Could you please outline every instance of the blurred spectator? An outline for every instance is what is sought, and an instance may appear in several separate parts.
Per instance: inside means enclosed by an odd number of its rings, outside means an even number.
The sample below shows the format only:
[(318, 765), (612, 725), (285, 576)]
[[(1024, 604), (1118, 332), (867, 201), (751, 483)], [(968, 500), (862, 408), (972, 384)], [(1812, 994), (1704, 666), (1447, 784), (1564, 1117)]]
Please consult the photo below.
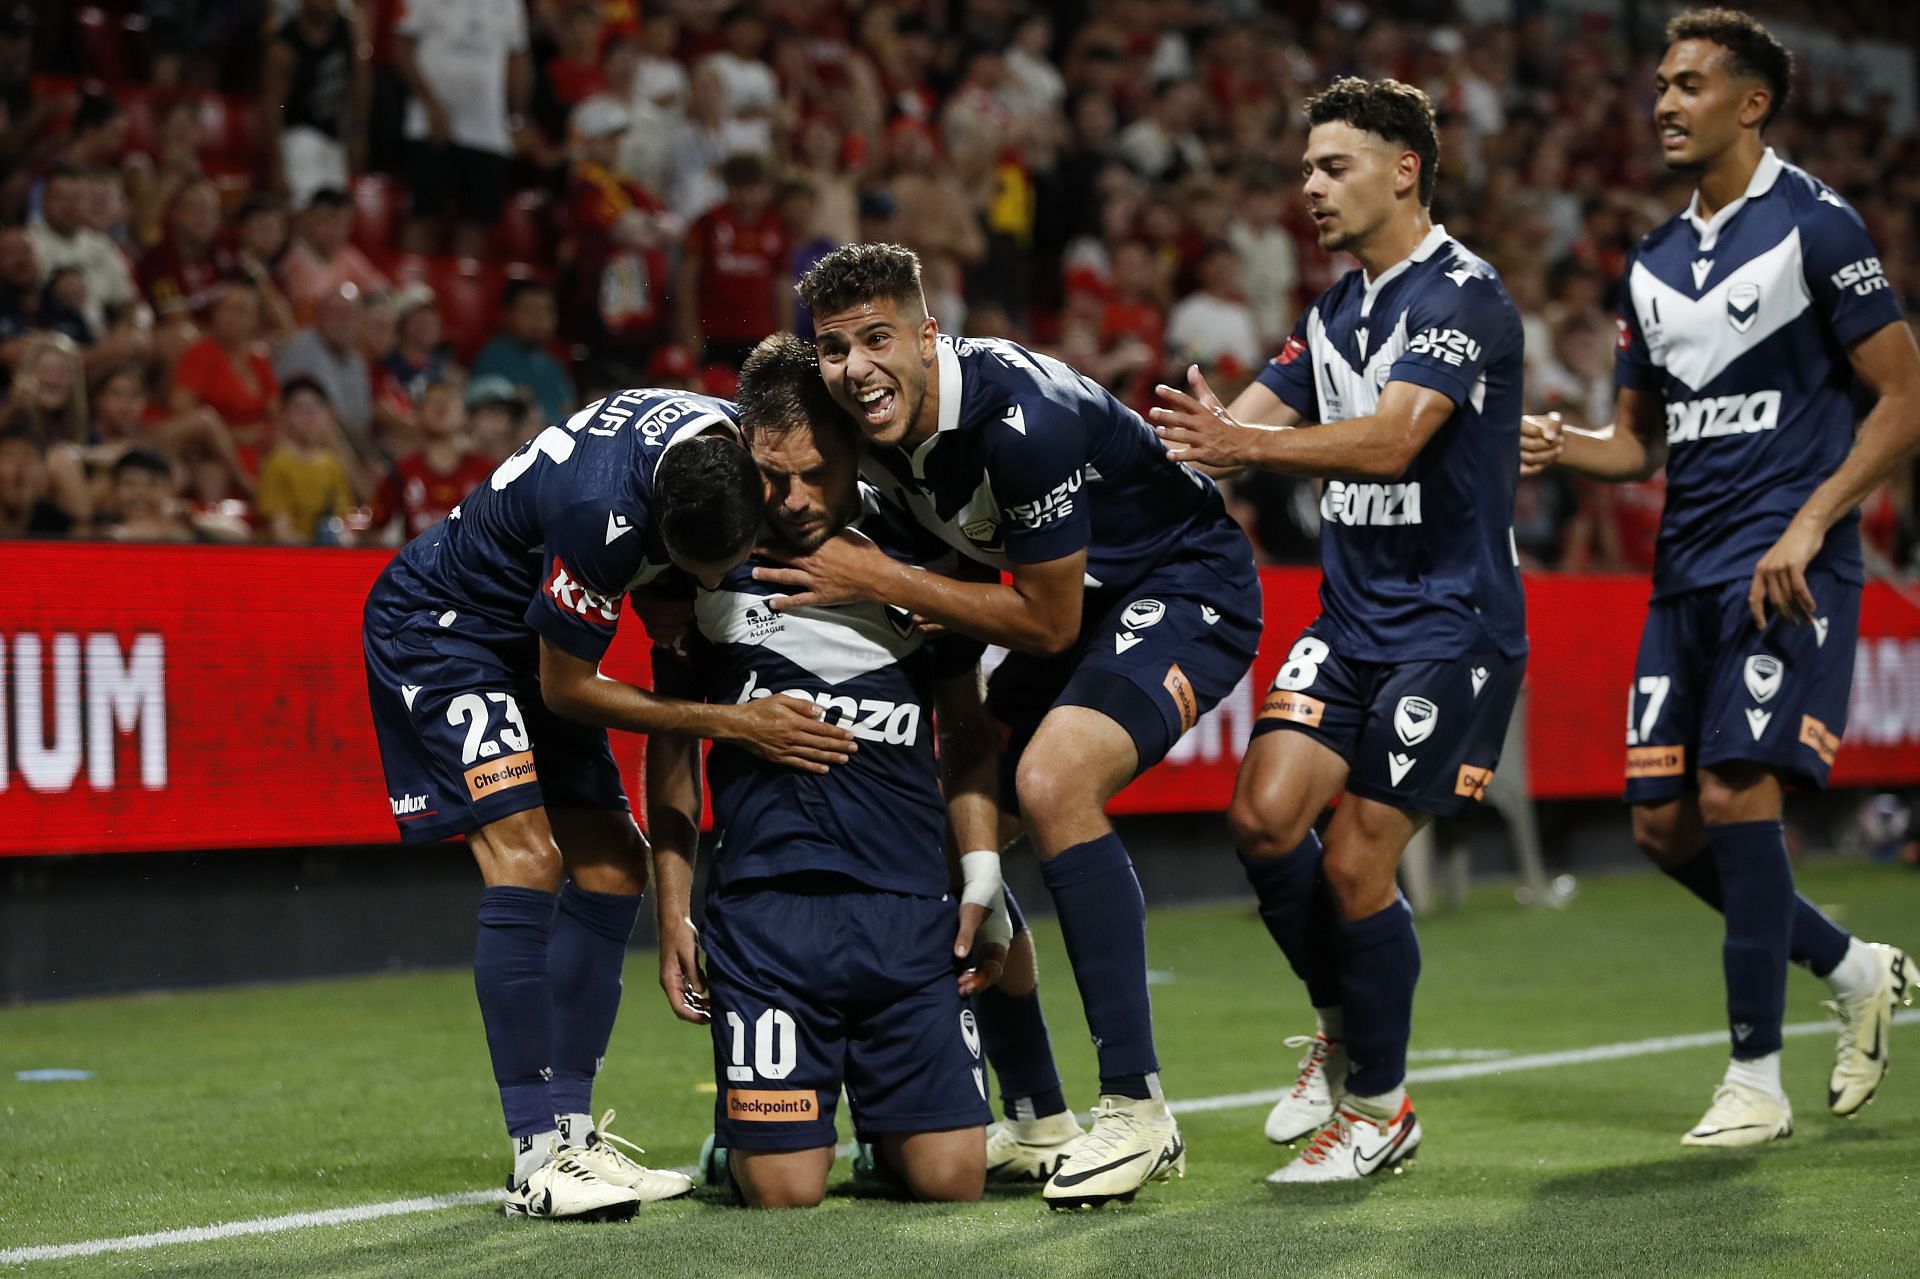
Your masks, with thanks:
[(234, 220), (232, 258), (235, 271), (249, 280), (260, 290), (269, 319), (268, 333), (276, 337), (290, 334), (295, 327), (292, 305), (278, 283), (276, 272), (285, 255), (288, 238), (288, 220), (283, 207), (270, 198), (255, 195), (242, 205)]
[(494, 374), (528, 394), (549, 423), (562, 422), (572, 411), (573, 388), (565, 370), (548, 350), (557, 332), (557, 308), (552, 287), (534, 279), (509, 279), (502, 293), (502, 331), (481, 349), (470, 371), (476, 379)]
[(35, 6), (25, 0), (0, 0), (0, 170), (13, 165), (30, 146), (43, 139), (62, 106), (54, 95), (34, 92), (29, 83), (32, 61), (32, 38), (36, 15)]
[[(68, 168), (81, 173), (117, 166), (125, 147), (128, 123), (124, 108), (114, 95), (94, 89), (81, 92), (65, 137), (56, 143), (53, 168)], [(49, 171), (32, 189), (29, 196), (29, 211), (43, 213), (46, 187), (52, 175)]]
[(471, 446), (459, 388), (444, 381), (431, 383), (421, 397), (417, 420), (421, 448), (399, 460), (377, 493), (373, 502), (370, 532), (375, 539), (395, 545), (417, 537), (447, 515), (466, 495), (488, 479), (496, 460)]
[(533, 87), (526, 12), (521, 0), (403, 0), (394, 46), (395, 65), (412, 93), (404, 132), (412, 145), (407, 174), (412, 201), (407, 236), (410, 251), (428, 252), (438, 243), (437, 221), (451, 203), (456, 222), (453, 250), (463, 256), (477, 256), (504, 203), (509, 156)]
[(465, 400), (470, 447), (498, 462), (515, 450), (521, 442), (523, 420), (529, 415), (527, 398), (507, 378), (493, 374), (476, 374), (468, 383)]
[(1204, 113), (1205, 103), (1198, 85), (1185, 79), (1168, 79), (1156, 83), (1148, 110), (1119, 133), (1115, 145), (1116, 154), (1137, 174), (1150, 182), (1165, 183), (1183, 177), (1210, 173), (1206, 147), (1195, 128)]
[(248, 281), (230, 280), (212, 306), (205, 336), (184, 350), (174, 372), (171, 391), (171, 409), (182, 417), (204, 406), (216, 413), (233, 443), (233, 453), (245, 478), (255, 477), (272, 437), (274, 420), (279, 412), (280, 387), (262, 341), (265, 313), (260, 291)]
[(766, 62), (767, 26), (751, 4), (736, 4), (723, 15), (721, 22), (722, 49), (710, 54), (703, 65), (716, 71), (724, 88), (726, 114), (731, 124), (732, 150), (748, 150), (771, 158), (774, 149), (773, 118), (779, 102), (779, 86), (771, 66)]
[(543, 65), (544, 78), (562, 121), (580, 104), (604, 89), (607, 85), (600, 66), (600, 41), (604, 19), (600, 6), (591, 0), (571, 0), (551, 23), (551, 33), (558, 52)]
[(279, 416), (278, 441), (262, 465), (256, 505), (269, 540), (285, 545), (337, 544), (345, 540), (343, 520), (351, 504), (350, 489), (330, 405), (323, 387), (311, 378), (298, 377), (286, 384)]
[(1294, 292), (1299, 282), (1298, 256), (1293, 238), (1280, 221), (1285, 195), (1276, 179), (1263, 175), (1247, 181), (1226, 234), (1241, 266), (1241, 282), (1254, 314), (1257, 331), (1266, 354), (1272, 354), (1288, 338), (1295, 319)]
[(125, 255), (136, 251), (122, 174), (110, 165), (83, 170), (82, 224), (103, 236)]
[(45, 498), (67, 516), (73, 527), (84, 529), (90, 521), (92, 506), (82, 451), (88, 439), (89, 423), (85, 378), (79, 349), (69, 337), (54, 333), (44, 333), (26, 339), (4, 410), (4, 421), (26, 425), (41, 443), (47, 479)]
[(274, 370), (283, 387), (303, 378), (317, 384), (340, 425), (353, 457), (364, 464), (380, 458), (373, 432), (372, 378), (368, 360), (362, 349), (363, 301), (354, 291), (342, 289), (319, 300), (311, 326), (298, 331), (280, 350), (274, 361)]
[(726, 197), (726, 189), (719, 172), (722, 164), (737, 153), (751, 152), (754, 133), (728, 114), (726, 85), (719, 69), (708, 61), (696, 68), (691, 80), (688, 112), (676, 133), (667, 199), (676, 217), (690, 224)]
[(889, 187), (899, 206), (901, 241), (921, 256), (924, 265), (937, 272), (943, 263), (962, 270), (980, 263), (987, 254), (987, 242), (980, 215), (986, 192), (968, 188), (953, 167), (940, 164), (933, 131), (926, 124), (900, 117), (887, 131), (893, 167)]
[(799, 154), (791, 170), (792, 179), (806, 183), (814, 196), (813, 216), (805, 237), (817, 237), (838, 245), (855, 242), (859, 237), (858, 209), (860, 195), (855, 173), (845, 161), (847, 145), (839, 128), (830, 118), (814, 117), (803, 123), (799, 132)]
[(586, 343), (604, 365), (643, 369), (664, 332), (670, 269), (665, 247), (671, 242), (662, 207), (649, 192), (614, 169), (629, 122), (626, 109), (604, 96), (584, 103), (574, 114), (575, 156), (571, 171), (566, 219), (570, 264), (563, 280), (570, 335)]
[(416, 409), (427, 385), (448, 379), (449, 363), (444, 351), (442, 319), (432, 290), (421, 287), (402, 291), (396, 302), (396, 340), (394, 349), (374, 372), (375, 399), (385, 401), (395, 392)]
[(571, 118), (576, 124), (582, 118), (581, 110), (592, 104), (606, 104), (622, 111), (627, 121), (618, 149), (607, 167), (655, 192), (665, 190), (671, 167), (673, 135), (678, 125), (678, 117), (669, 117), (639, 99), (635, 89), (640, 46), (634, 31), (616, 28), (609, 30), (601, 42), (599, 69), (601, 89), (577, 105)]
[(44, 291), (45, 281), (31, 235), (24, 228), (0, 228), (0, 360), (11, 366), (18, 363), (19, 343), (37, 331), (46, 330), (62, 333), (78, 343), (91, 343), (93, 335), (80, 309), (62, 303), (57, 296), (48, 298)]
[(785, 294), (787, 241), (777, 211), (773, 208), (767, 166), (759, 156), (744, 153), (729, 157), (721, 168), (726, 200), (697, 219), (684, 240), (680, 283), (677, 292), (682, 337), (700, 348), (702, 364), (720, 363), (737, 369), (753, 346), (787, 320), (790, 310)]
[(1205, 251), (1200, 262), (1201, 288), (1178, 302), (1168, 316), (1165, 339), (1169, 352), (1184, 361), (1190, 359), (1205, 364), (1230, 359), (1243, 371), (1257, 368), (1264, 362), (1265, 352), (1252, 311), (1239, 290), (1240, 266), (1238, 257), (1229, 245), (1217, 242)]
[(153, 154), (137, 153), (129, 157), (124, 169), (125, 194), (130, 209), (135, 245), (141, 249), (159, 243), (166, 233), (165, 221), (179, 190), (206, 177), (199, 155), (204, 133), (198, 99), (183, 95), (164, 100), (158, 107)]
[(279, 28), (267, 50), (261, 96), (265, 157), (269, 187), (280, 197), (301, 208), (322, 188), (346, 188), (361, 148), (361, 127), (371, 86), (368, 63), (358, 56), (352, 25), (338, 0), (299, 0), (295, 14)]
[(387, 279), (350, 240), (352, 208), (345, 191), (326, 187), (318, 192), (297, 220), (294, 242), (281, 259), (278, 276), (299, 323), (310, 319), (314, 306), (323, 298), (351, 285), (360, 294), (382, 293), (391, 287)]
[(111, 466), (111, 518), (103, 522), (100, 532), (117, 540), (147, 542), (177, 542), (194, 540), (194, 529), (173, 497), (173, 469), (169, 461), (155, 450), (136, 446), (125, 451)]
[(658, 388), (699, 391), (697, 369), (691, 351), (683, 345), (674, 343), (662, 346), (656, 351), (647, 371), (647, 385)]
[(168, 235), (139, 259), (136, 277), (157, 315), (163, 319), (182, 314), (199, 320), (216, 295), (222, 278), (235, 274), (236, 266), (230, 253), (217, 243), (221, 218), (220, 199), (214, 184), (203, 179), (186, 184), (176, 193), (167, 221)]
[(125, 257), (109, 237), (84, 225), (82, 219), (86, 177), (78, 170), (60, 165), (49, 174), (41, 213), (28, 227), (39, 265), (48, 273), (68, 266), (79, 269), (87, 287), (83, 314), (92, 333), (105, 332), (108, 312), (131, 306), (140, 299)]
[(789, 180), (780, 186), (774, 203), (789, 248), (784, 272), (783, 301), (790, 315), (781, 326), (809, 340), (813, 335), (812, 317), (792, 287), (810, 268), (837, 248), (842, 243), (818, 232), (817, 203), (814, 187), (803, 180)]
[(65, 536), (76, 528), (73, 516), (51, 499), (45, 440), (30, 422), (10, 417), (0, 418), (0, 538)]
[(639, 30), (640, 45), (633, 88), (636, 99), (650, 104), (677, 120), (685, 115), (690, 92), (689, 76), (678, 55), (682, 29), (676, 5), (670, 0), (651, 0), (643, 8)]
[(182, 507), (199, 535), (206, 540), (224, 542), (246, 542), (253, 538), (251, 512), (238, 472), (227, 457), (216, 448), (200, 443), (189, 444), (180, 456), (178, 491)]

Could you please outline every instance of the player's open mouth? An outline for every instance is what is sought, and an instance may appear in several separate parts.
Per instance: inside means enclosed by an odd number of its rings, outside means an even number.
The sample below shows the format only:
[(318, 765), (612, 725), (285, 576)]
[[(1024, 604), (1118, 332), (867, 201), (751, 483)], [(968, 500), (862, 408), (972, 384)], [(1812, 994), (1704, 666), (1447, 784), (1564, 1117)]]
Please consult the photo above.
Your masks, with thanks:
[(897, 396), (891, 387), (878, 386), (858, 391), (854, 394), (861, 413), (867, 425), (876, 427), (888, 425), (893, 419)]
[(1677, 125), (1668, 124), (1661, 127), (1660, 136), (1663, 147), (1667, 149), (1676, 149), (1686, 143), (1690, 136), (1686, 130)]

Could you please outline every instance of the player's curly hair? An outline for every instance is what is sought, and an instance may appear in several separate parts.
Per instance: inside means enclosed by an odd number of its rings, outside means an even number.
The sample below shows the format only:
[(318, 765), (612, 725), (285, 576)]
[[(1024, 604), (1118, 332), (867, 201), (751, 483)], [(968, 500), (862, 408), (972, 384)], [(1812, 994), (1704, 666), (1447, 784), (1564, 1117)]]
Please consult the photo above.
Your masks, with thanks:
[(1761, 80), (1768, 88), (1770, 100), (1767, 114), (1760, 123), (1764, 130), (1788, 100), (1794, 66), (1793, 54), (1763, 25), (1748, 13), (1723, 7), (1686, 10), (1670, 20), (1664, 33), (1669, 46), (1684, 40), (1704, 40), (1719, 45), (1728, 52), (1734, 74)]
[(1434, 110), (1428, 95), (1418, 88), (1393, 79), (1368, 80), (1354, 75), (1335, 80), (1328, 88), (1304, 103), (1309, 127), (1338, 122), (1369, 132), (1414, 152), (1419, 160), (1418, 194), (1422, 206), (1431, 205), (1438, 177), (1439, 147)]
[(668, 449), (657, 465), (653, 497), (661, 535), (673, 555), (703, 564), (714, 564), (735, 558), (754, 543), (759, 535), (763, 497), (762, 479), (746, 450), (732, 439), (710, 435), (687, 440)]
[(735, 399), (741, 429), (750, 446), (761, 433), (778, 433), (804, 425), (814, 430), (841, 430), (849, 443), (857, 444), (859, 438), (854, 424), (834, 401), (822, 378), (817, 353), (809, 343), (787, 332), (773, 334), (759, 342), (743, 363)]
[(798, 282), (795, 288), (813, 316), (830, 315), (872, 300), (889, 300), (925, 309), (920, 261), (914, 252), (896, 243), (859, 243), (842, 246), (815, 263)]

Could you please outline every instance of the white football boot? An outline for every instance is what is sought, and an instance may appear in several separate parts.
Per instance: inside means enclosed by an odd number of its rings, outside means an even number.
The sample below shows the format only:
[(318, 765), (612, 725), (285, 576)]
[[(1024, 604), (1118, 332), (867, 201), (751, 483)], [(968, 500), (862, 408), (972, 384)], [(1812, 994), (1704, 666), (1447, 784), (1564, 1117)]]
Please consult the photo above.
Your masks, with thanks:
[(1828, 1093), (1830, 1111), (1838, 1116), (1852, 1116), (1871, 1101), (1888, 1068), (1889, 1034), (1895, 1007), (1914, 1003), (1916, 987), (1920, 987), (1920, 966), (1897, 947), (1873, 942), (1867, 945), (1881, 969), (1881, 980), (1871, 994), (1853, 999), (1830, 1001), (1825, 1005), (1835, 1013), (1841, 1024)]
[(1175, 1172), (1184, 1177), (1185, 1147), (1175, 1120), (1163, 1100), (1103, 1095), (1092, 1113), (1093, 1125), (1056, 1169), (1043, 1190), (1043, 1197), (1050, 1209), (1092, 1208), (1113, 1200), (1129, 1201), (1148, 1180), (1167, 1181)]
[(986, 1177), (989, 1182), (1047, 1182), (1084, 1135), (1084, 1131), (1070, 1110), (1032, 1120), (1009, 1119), (989, 1127), (986, 1140)]
[(1785, 1098), (1742, 1083), (1727, 1081), (1716, 1087), (1710, 1107), (1698, 1124), (1681, 1138), (1683, 1145), (1701, 1147), (1745, 1147), (1789, 1136), (1792, 1132), (1791, 1107)]
[(635, 1190), (603, 1180), (577, 1159), (578, 1150), (557, 1151), (519, 1186), (510, 1186), (502, 1209), (509, 1216), (590, 1221), (627, 1221), (634, 1216), (642, 1199)]
[(635, 1144), (610, 1132), (610, 1124), (616, 1116), (614, 1109), (607, 1109), (584, 1146), (567, 1148), (563, 1153), (604, 1181), (635, 1191), (641, 1202), (654, 1202), (676, 1198), (693, 1192), (695, 1182), (679, 1172), (647, 1168), (627, 1154), (640, 1155), (646, 1152)]
[(1348, 1066), (1344, 1042), (1317, 1034), (1310, 1036), (1293, 1036), (1284, 1041), (1289, 1048), (1305, 1048), (1292, 1089), (1270, 1110), (1265, 1126), (1266, 1138), (1277, 1144), (1288, 1144), (1321, 1130), (1330, 1122), (1343, 1095)]
[(1424, 1135), (1410, 1099), (1405, 1099), (1392, 1119), (1380, 1120), (1364, 1114), (1345, 1102), (1336, 1106), (1332, 1118), (1291, 1162), (1265, 1178), (1271, 1184), (1308, 1184), (1358, 1180), (1407, 1161), (1415, 1154)]

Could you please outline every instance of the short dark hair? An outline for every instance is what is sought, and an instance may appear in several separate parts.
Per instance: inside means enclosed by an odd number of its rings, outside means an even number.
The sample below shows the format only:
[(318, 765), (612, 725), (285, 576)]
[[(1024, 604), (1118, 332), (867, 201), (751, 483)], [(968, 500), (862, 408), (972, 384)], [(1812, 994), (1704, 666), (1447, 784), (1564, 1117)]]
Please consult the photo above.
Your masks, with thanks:
[(1764, 81), (1770, 96), (1769, 109), (1760, 126), (1763, 130), (1787, 102), (1794, 66), (1793, 54), (1764, 25), (1747, 13), (1724, 7), (1686, 10), (1669, 21), (1665, 33), (1668, 46), (1686, 40), (1704, 40), (1719, 45), (1729, 53), (1732, 70), (1739, 75)]
[(501, 296), (501, 310), (506, 311), (511, 310), (520, 298), (531, 293), (552, 293), (552, 286), (542, 280), (531, 277), (518, 277), (508, 279), (503, 286)]
[(124, 114), (124, 109), (118, 101), (108, 94), (89, 91), (80, 96), (71, 124), (72, 132), (88, 131), (113, 122)]
[(842, 246), (815, 263), (801, 278), (796, 287), (809, 312), (816, 317), (834, 314), (876, 298), (922, 306), (924, 302), (920, 262), (916, 254), (902, 245), (886, 243), (862, 243)]
[(1414, 152), (1420, 161), (1418, 192), (1422, 205), (1431, 205), (1438, 175), (1439, 147), (1434, 111), (1428, 95), (1418, 88), (1393, 79), (1368, 80), (1354, 75), (1339, 79), (1304, 104), (1309, 127), (1338, 122), (1369, 132)]
[(672, 446), (659, 461), (655, 474), (654, 498), (661, 534), (670, 551), (705, 565), (736, 556), (759, 537), (763, 496), (763, 483), (748, 453), (736, 441), (717, 436), (701, 436)]
[(836, 404), (823, 381), (815, 348), (799, 337), (785, 332), (772, 335), (759, 342), (743, 363), (735, 399), (742, 431), (750, 445), (760, 432), (781, 432), (803, 423), (817, 430), (839, 430), (845, 433), (846, 443), (858, 445), (853, 423)]
[(297, 374), (286, 380), (281, 387), (281, 396), (283, 405), (295, 395), (302, 393), (310, 393), (318, 397), (329, 410), (333, 410), (333, 403), (324, 385), (316, 378), (308, 374)]
[(351, 207), (351, 199), (344, 189), (332, 186), (325, 186), (314, 191), (307, 202), (307, 208), (347, 209)]
[(755, 152), (743, 151), (727, 156), (720, 165), (720, 175), (724, 186), (729, 188), (758, 185), (767, 182), (770, 176), (766, 160)]
[(172, 475), (172, 466), (165, 456), (153, 449), (137, 445), (125, 451), (113, 464), (112, 474), (116, 479), (128, 472), (139, 471), (170, 479)]

